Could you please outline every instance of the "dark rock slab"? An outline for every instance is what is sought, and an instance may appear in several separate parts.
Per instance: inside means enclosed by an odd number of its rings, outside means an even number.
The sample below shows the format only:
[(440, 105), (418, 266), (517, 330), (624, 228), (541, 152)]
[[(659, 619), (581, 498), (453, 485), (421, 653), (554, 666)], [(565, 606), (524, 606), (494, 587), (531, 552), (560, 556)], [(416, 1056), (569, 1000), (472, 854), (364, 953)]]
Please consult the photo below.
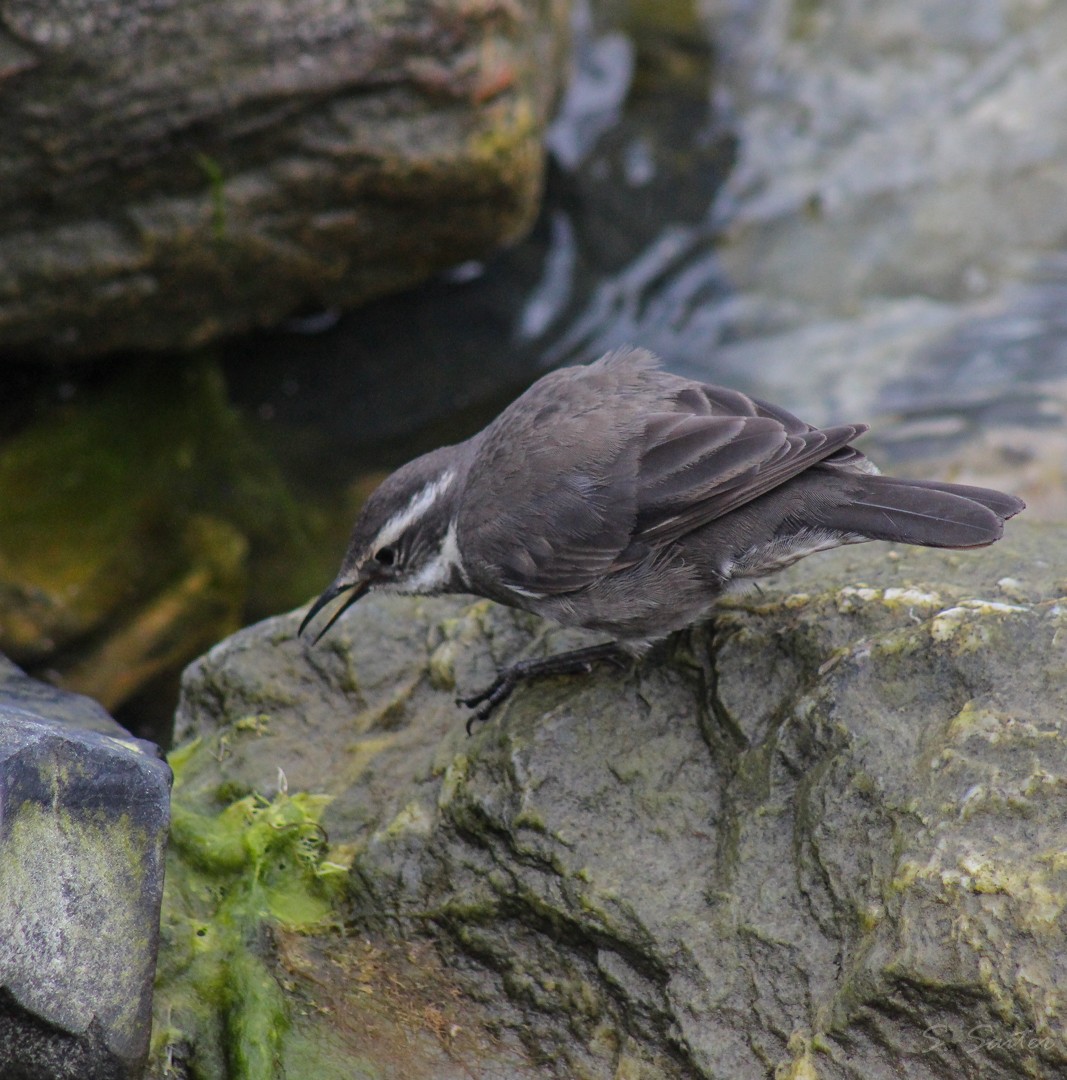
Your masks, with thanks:
[[(294, 638), (300, 613), (267, 621), (222, 643), (187, 672), (179, 730), (206, 737), (212, 750), (186, 779), (188, 795), (211, 807), (225, 791), (276, 791), (280, 766), (291, 790), (304, 787), (336, 796), (323, 819), (332, 842), (354, 844), (351, 919), (367, 940), (432, 943), (458, 985), (538, 1062), (547, 1076), (858, 1080), (1052, 1077), (1067, 1068), (1061, 998), (1067, 951), (1065, 674), (1067, 569), (1058, 530), (1013, 522), (1006, 540), (980, 553), (939, 553), (872, 545), (809, 559), (758, 591), (723, 602), (714, 624), (683, 636), (628, 677), (612, 670), (523, 688), (494, 720), (466, 739), (454, 693), (479, 687), (499, 661), (559, 647), (574, 639), (522, 615), (459, 599), (367, 598), (315, 649)], [(471, 1076), (497, 1075), (473, 1059)], [(358, 1007), (341, 1024), (359, 1031)]]
[(6, 657), (0, 654), (0, 701), (5, 709), (60, 722), (74, 729), (93, 732), (119, 739), (129, 740), (129, 734), (95, 699), (79, 694), (67, 692), (27, 675)]
[(3, 5), (0, 32), (0, 344), (53, 355), (88, 355), (123, 349), (184, 347), (279, 320), (305, 305), (347, 306), (409, 285), (449, 265), (484, 255), (528, 228), (540, 194), (543, 127), (559, 74), (567, 11), (565, 0), (532, 3), (411, 0), (347, 4), (308, 0), (268, 7), (246, 0), (81, 5), (34, 0), (11, 0)]
[(132, 738), (89, 699), (35, 683), (4, 659), (0, 665), (0, 1075), (9, 1080), (121, 1080), (139, 1076), (148, 1048), (171, 774), (153, 745)]

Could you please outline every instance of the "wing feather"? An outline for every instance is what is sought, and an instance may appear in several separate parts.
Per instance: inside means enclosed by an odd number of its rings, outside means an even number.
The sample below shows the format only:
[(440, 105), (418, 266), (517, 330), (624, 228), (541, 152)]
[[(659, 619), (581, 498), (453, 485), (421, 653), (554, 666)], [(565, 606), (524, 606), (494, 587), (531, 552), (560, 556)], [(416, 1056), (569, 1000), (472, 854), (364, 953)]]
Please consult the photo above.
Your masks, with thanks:
[[(634, 540), (644, 546), (661, 547), (759, 497), (845, 446), (864, 429), (854, 425), (821, 430), (814, 429), (799, 435), (788, 435), (780, 424), (768, 418), (756, 417), (746, 422), (744, 431), (732, 443), (701, 460), (685, 477), (685, 484), (675, 487), (665, 499), (648, 490), (639, 482), (638, 500), (639, 506)], [(749, 434), (748, 427), (757, 428)]]

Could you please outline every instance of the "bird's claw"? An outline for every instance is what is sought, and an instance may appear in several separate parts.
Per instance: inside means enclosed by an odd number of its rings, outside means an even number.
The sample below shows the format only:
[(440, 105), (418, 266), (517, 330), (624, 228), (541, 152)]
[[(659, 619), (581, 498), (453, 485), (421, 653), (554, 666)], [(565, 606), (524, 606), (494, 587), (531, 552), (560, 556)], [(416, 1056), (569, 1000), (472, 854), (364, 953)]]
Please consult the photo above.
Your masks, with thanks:
[(534, 676), (590, 673), (597, 661), (607, 660), (624, 671), (629, 667), (627, 659), (612, 642), (539, 659), (522, 660), (500, 671), (494, 681), (483, 690), (470, 696), (457, 698), (455, 704), (469, 708), (480, 707), (468, 718), (465, 726), (468, 736), (472, 734), (474, 724), (488, 719), (497, 706), (509, 697), (520, 681)]
[(471, 735), (475, 723), (487, 721), (494, 709), (510, 695), (519, 680), (519, 674), (510, 668), (501, 672), (491, 684), (483, 690), (473, 695), (456, 699), (456, 705), (472, 708), (481, 705), (467, 719), (465, 727), (467, 735)]

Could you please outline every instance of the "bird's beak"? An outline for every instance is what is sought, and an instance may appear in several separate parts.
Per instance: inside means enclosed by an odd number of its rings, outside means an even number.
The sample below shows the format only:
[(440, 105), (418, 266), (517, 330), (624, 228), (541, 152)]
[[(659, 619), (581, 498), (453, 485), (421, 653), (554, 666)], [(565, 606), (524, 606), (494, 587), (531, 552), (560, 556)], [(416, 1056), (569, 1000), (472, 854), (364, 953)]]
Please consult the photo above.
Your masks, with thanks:
[(370, 579), (360, 579), (355, 582), (339, 580), (334, 581), (315, 601), (305, 616), (298, 630), (298, 636), (302, 635), (310, 622), (330, 601), (348, 590), (352, 590), (351, 594), (336, 610), (312, 641), (313, 646), (319, 641), (342, 614), (368, 591), (370, 584)]

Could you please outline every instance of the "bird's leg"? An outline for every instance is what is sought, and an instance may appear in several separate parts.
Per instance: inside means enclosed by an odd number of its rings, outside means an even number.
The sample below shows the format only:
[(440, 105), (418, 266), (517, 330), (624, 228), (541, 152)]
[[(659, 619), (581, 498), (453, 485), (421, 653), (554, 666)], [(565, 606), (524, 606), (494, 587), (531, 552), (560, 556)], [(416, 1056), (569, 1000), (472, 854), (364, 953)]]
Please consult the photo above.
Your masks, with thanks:
[(629, 656), (616, 642), (606, 642), (601, 644), (544, 657), (522, 660), (500, 671), (495, 680), (484, 690), (469, 697), (457, 699), (457, 704), (471, 708), (482, 705), (467, 721), (466, 729), (469, 736), (475, 721), (485, 721), (497, 706), (507, 699), (520, 681), (537, 677), (588, 673), (596, 662), (606, 661), (624, 669), (628, 666)]

